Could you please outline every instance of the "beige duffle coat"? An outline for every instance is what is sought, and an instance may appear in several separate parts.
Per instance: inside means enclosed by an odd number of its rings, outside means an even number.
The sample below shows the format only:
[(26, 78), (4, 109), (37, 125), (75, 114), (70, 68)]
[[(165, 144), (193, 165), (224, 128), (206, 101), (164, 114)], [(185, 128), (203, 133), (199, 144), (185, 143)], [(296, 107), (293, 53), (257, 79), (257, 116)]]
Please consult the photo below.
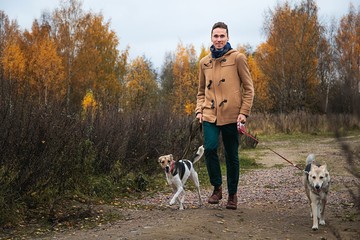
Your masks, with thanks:
[(197, 97), (197, 105), (195, 110), (195, 114), (202, 113), (203, 121), (215, 123), (219, 126), (237, 122), (237, 118), (240, 113), (249, 116), (253, 102), (254, 94), (253, 82), (248, 67), (246, 56), (236, 50), (232, 49), (221, 57), (216, 59), (212, 58), (211, 53), (200, 60), (199, 67), (199, 83)]

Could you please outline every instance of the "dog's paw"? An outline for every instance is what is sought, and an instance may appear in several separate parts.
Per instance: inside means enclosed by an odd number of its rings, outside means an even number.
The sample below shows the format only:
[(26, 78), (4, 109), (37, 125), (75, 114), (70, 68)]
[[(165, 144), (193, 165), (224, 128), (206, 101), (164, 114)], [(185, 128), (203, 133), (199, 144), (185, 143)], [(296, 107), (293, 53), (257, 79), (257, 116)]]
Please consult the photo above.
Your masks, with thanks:
[(169, 204), (172, 205), (174, 205), (176, 200), (174, 199), (172, 199)]
[(314, 230), (314, 231), (318, 230), (318, 226), (314, 226), (316, 225), (312, 226), (312, 230)]
[(320, 220), (319, 223), (321, 225), (325, 225), (325, 220)]

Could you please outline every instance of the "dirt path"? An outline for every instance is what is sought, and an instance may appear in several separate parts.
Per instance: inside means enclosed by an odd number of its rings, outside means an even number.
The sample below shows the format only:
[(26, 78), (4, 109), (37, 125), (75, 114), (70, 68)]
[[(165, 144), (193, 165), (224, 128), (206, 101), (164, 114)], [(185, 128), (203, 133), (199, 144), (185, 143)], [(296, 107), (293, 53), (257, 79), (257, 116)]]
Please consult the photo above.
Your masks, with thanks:
[[(121, 220), (103, 225), (89, 230), (75, 230), (55, 233), (43, 239), (65, 239), (72, 240), (89, 239), (102, 239), (106, 240), (115, 239), (174, 239), (178, 240), (193, 239), (359, 239), (360, 233), (360, 217), (354, 206), (354, 202), (349, 193), (347, 186), (353, 187), (360, 182), (346, 171), (345, 155), (341, 152), (339, 144), (333, 139), (314, 137), (313, 141), (304, 141), (271, 143), (271, 147), (277, 150), (289, 158), (297, 162), (304, 160), (309, 152), (317, 154), (319, 160), (329, 165), (332, 185), (325, 215), (326, 225), (320, 227), (318, 231), (311, 230), (310, 211), (301, 181), (301, 172), (272, 153), (260, 144), (257, 151), (244, 151), (244, 154), (254, 155), (258, 162), (266, 165), (265, 169), (251, 171), (241, 175), (239, 189), (239, 206), (237, 210), (229, 210), (225, 209), (226, 194), (220, 205), (210, 205), (206, 203), (203, 207), (198, 207), (195, 194), (188, 190), (186, 200), (186, 209), (182, 211), (177, 210), (175, 206), (168, 206), (169, 199), (172, 194), (160, 194), (142, 199), (128, 204), (143, 206), (137, 210), (103, 206), (104, 210), (121, 216)], [(360, 135), (346, 139), (355, 151), (359, 152), (360, 146)], [(212, 189), (202, 189), (202, 197), (205, 203)], [(284, 167), (273, 167), (280, 164)]]
[[(195, 194), (189, 194), (187, 198), (188, 208), (182, 212), (173, 207), (167, 206), (168, 196), (160, 195), (141, 200), (137, 204), (145, 204), (155, 207), (150, 210), (129, 210), (125, 209), (115, 210), (122, 215), (124, 220), (90, 230), (69, 232), (53, 236), (48, 239), (69, 239), (73, 240), (86, 239), (174, 239), (180, 240), (189, 239), (340, 239), (335, 236), (341, 236), (341, 239), (356, 239), (360, 234), (360, 228), (359, 215), (356, 216), (351, 199), (346, 189), (339, 190), (330, 197), (326, 214), (327, 226), (321, 226), (318, 231), (312, 231), (308, 205), (300, 183), (298, 173), (294, 171), (293, 167), (287, 167), (282, 169), (258, 170), (241, 178), (243, 184), (240, 188), (240, 201), (238, 210), (234, 211), (225, 209), (225, 201), (216, 206), (207, 204), (201, 208), (189, 201), (196, 199)], [(332, 182), (335, 186), (344, 183), (348, 185), (352, 184), (354, 179), (350, 177), (334, 177)], [(207, 196), (211, 191), (204, 191), (202, 195)], [(258, 181), (266, 178), (267, 183)], [(289, 175), (294, 177), (285, 178)]]

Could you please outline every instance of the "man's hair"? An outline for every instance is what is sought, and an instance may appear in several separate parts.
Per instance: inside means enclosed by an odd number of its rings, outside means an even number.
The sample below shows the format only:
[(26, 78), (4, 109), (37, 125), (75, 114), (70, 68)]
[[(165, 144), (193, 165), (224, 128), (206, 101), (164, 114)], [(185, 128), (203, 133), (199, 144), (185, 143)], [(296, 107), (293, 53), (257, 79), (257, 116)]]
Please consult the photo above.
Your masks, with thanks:
[(227, 35), (229, 35), (228, 28), (228, 26), (223, 22), (218, 22), (214, 24), (211, 31), (211, 36), (212, 34), (214, 29), (217, 28), (221, 28), (226, 30)]

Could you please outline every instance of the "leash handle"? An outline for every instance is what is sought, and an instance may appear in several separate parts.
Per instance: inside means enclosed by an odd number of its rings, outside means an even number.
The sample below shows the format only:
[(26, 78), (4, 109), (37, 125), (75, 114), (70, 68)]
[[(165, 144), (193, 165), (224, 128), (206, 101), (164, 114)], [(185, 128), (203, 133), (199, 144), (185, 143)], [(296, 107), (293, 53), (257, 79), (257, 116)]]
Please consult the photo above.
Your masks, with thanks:
[(257, 138), (251, 135), (252, 134), (247, 133), (245, 126), (245, 123), (237, 122), (237, 129), (239, 134), (242, 135), (246, 135), (246, 136), (251, 138), (252, 139), (257, 143), (259, 143), (258, 139), (255, 139)]
[(237, 129), (239, 133), (239, 134), (244, 135), (242, 134), (246, 134), (246, 132), (245, 123), (237, 122)]

